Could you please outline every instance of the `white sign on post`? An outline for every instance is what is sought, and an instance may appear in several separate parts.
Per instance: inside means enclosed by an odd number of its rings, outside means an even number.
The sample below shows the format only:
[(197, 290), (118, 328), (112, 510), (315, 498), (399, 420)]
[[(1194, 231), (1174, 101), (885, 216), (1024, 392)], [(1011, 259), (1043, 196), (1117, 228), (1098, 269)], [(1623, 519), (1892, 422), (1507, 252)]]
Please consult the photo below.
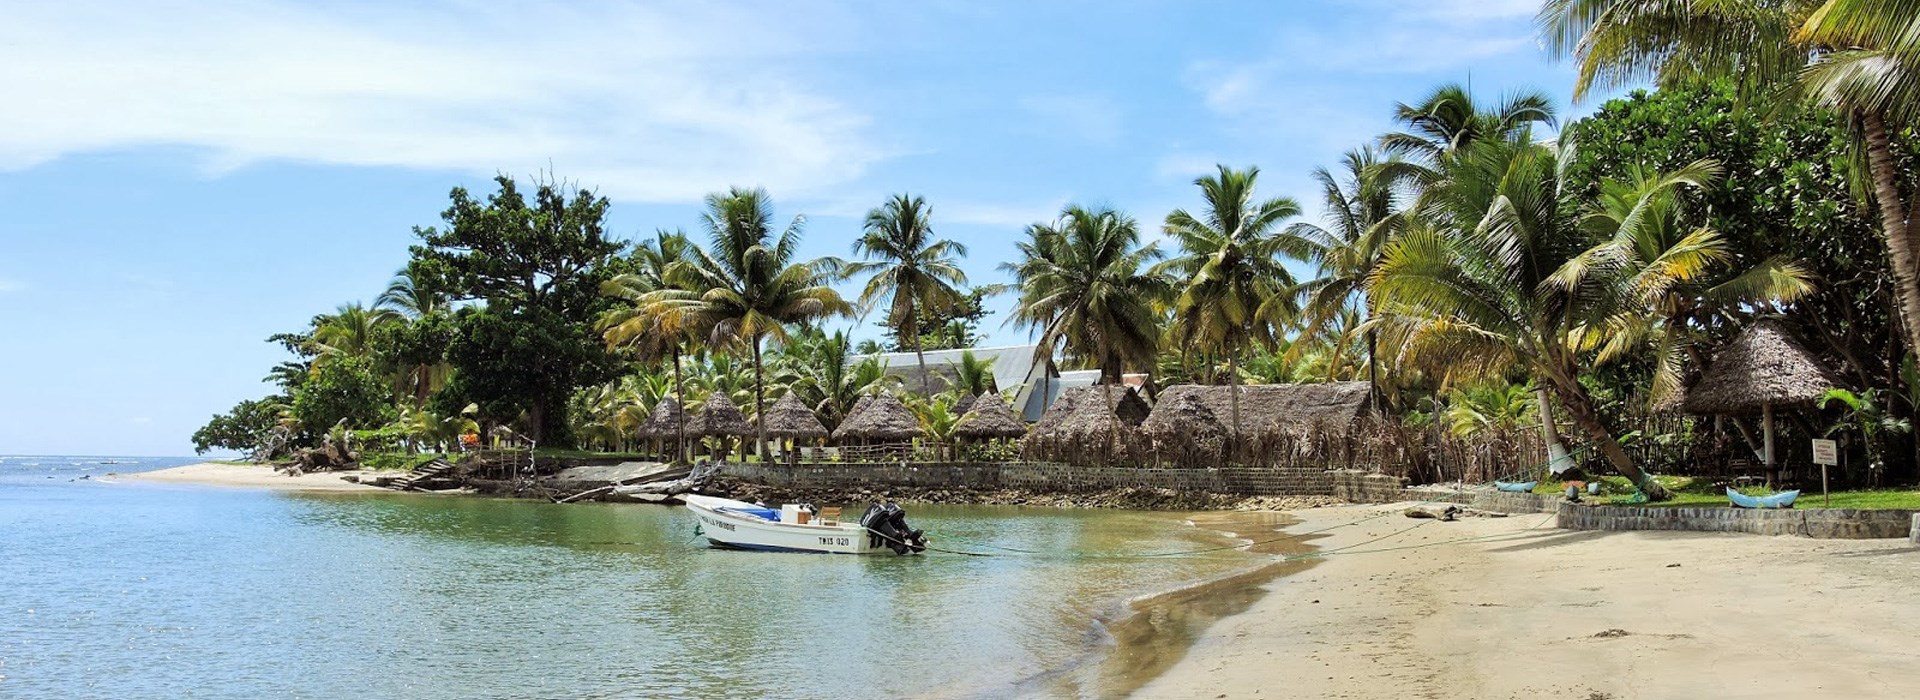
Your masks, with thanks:
[(1822, 465), (1838, 465), (1837, 441), (1825, 439), (1812, 439), (1812, 446), (1813, 462)]

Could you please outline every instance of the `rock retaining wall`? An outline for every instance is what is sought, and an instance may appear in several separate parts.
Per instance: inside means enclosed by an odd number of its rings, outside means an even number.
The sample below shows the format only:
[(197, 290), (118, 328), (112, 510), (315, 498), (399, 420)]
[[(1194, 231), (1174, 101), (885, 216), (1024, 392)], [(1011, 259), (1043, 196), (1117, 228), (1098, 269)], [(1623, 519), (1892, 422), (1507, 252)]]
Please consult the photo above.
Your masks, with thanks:
[(1558, 527), (1572, 530), (1675, 530), (1717, 532), (1737, 532), (1766, 535), (1796, 535), (1822, 539), (1871, 539), (1912, 537), (1920, 515), (1910, 510), (1813, 509), (1758, 510), (1723, 507), (1659, 507), (1585, 506), (1565, 503), (1559, 510)]
[(1019, 489), (1043, 493), (1088, 493), (1124, 488), (1147, 488), (1251, 496), (1290, 496), (1329, 495), (1353, 502), (1390, 502), (1404, 499), (1404, 479), (1354, 470), (1327, 470), (1291, 467), (1227, 467), (1200, 469), (1173, 469), (1118, 467), (1084, 467), (1042, 462), (984, 463), (862, 463), (833, 464), (805, 463), (794, 465), (727, 462), (721, 465), (719, 474), (750, 482), (785, 488), (839, 489), (848, 487), (881, 486), (946, 489)]

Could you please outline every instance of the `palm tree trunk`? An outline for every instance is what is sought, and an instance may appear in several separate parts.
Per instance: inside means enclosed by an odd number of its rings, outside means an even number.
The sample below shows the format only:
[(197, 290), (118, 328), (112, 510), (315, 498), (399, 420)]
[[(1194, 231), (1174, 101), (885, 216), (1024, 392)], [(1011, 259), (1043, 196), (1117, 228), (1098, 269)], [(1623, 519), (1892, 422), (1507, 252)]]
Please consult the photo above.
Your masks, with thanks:
[(1237, 353), (1229, 352), (1227, 357), (1231, 423), (1231, 439), (1234, 449), (1229, 453), (1236, 456), (1240, 454), (1241, 440), (1241, 419), (1239, 385), (1239, 378), (1237, 370)]
[(754, 454), (761, 457), (763, 463), (766, 458), (765, 452), (766, 432), (764, 421), (765, 405), (761, 339), (757, 335), (753, 341), (753, 359), (755, 375), (756, 439)]
[(1904, 334), (1903, 339), (1910, 351), (1920, 353), (1920, 256), (1915, 253), (1916, 236), (1905, 203), (1900, 194), (1896, 164), (1893, 157), (1890, 138), (1882, 115), (1876, 112), (1868, 112), (1861, 115), (1867, 143), (1867, 152), (1889, 263), (1896, 281), (1897, 311)]
[(1548, 467), (1553, 474), (1560, 474), (1567, 470), (1561, 464), (1571, 467), (1571, 459), (1560, 437), (1553, 413), (1549, 392), (1545, 389), (1539, 389), (1535, 392), (1541, 421), (1548, 459)]
[(1377, 338), (1374, 330), (1370, 328), (1366, 333), (1368, 358), (1369, 408), (1371, 412), (1377, 415), (1382, 412), (1380, 404), (1380, 390), (1378, 382), (1377, 361)]
[(1605, 458), (1623, 476), (1639, 487), (1652, 500), (1669, 500), (1673, 495), (1637, 466), (1604, 424), (1593, 404), (1591, 396), (1575, 381), (1570, 381), (1571, 387), (1556, 383), (1557, 392), (1576, 423), (1598, 447)]
[(906, 305), (906, 324), (909, 336), (911, 337), (919, 371), (922, 393), (923, 397), (931, 398), (932, 394), (920, 336), (917, 315), (910, 297)]
[(676, 453), (677, 458), (684, 462), (691, 463), (691, 455), (688, 450), (686, 430), (687, 426), (687, 409), (680, 348), (676, 342), (671, 352), (674, 367), (676, 400), (679, 405), (679, 414), (677, 418), (678, 430)]

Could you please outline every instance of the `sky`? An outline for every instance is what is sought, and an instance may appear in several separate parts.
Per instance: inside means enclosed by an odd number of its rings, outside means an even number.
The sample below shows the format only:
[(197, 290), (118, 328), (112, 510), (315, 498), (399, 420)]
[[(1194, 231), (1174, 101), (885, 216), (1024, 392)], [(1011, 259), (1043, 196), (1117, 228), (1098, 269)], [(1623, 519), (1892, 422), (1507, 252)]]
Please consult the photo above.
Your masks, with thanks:
[[(1538, 0), (1339, 0), (1320, 2), (829, 2), (599, 3), (216, 0), (14, 4), (0, 34), (0, 314), (0, 454), (186, 455), (192, 431), (239, 400), (271, 393), (261, 378), (285, 353), (263, 339), (351, 301), (370, 303), (406, 258), (412, 227), (437, 224), (452, 186), (490, 192), (493, 175), (555, 176), (610, 197), (609, 231), (637, 241), (662, 228), (697, 230), (700, 197), (733, 185), (766, 187), (782, 216), (806, 215), (805, 256), (848, 255), (863, 213), (898, 191), (926, 197), (936, 233), (972, 248), (963, 266), (975, 283), (997, 282), (1023, 228), (1073, 203), (1120, 207), (1152, 232), (1170, 209), (1199, 206), (1193, 179), (1220, 164), (1261, 167), (1261, 193), (1296, 197), (1317, 217), (1310, 172), (1391, 128), (1392, 109), (1448, 82), (1466, 83), (1485, 101), (1522, 88), (1546, 91), (1570, 117), (1594, 107), (1569, 104), (1571, 69), (1542, 52), (1531, 24)], [(1007, 298), (990, 303), (989, 343), (1026, 340), (1004, 322)]]

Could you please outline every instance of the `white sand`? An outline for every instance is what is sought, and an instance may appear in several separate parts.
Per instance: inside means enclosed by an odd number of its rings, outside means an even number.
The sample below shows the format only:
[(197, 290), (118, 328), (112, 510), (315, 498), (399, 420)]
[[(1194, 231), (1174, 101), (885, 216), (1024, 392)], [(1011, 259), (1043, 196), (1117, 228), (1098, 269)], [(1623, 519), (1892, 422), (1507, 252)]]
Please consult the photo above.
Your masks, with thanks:
[(342, 479), (343, 475), (361, 473), (352, 471), (308, 473), (300, 476), (288, 476), (267, 466), (202, 463), (139, 473), (107, 475), (103, 480), (110, 481), (203, 485), (212, 486), (304, 491), (350, 491), (389, 492), (377, 487), (348, 482)]
[[(1553, 529), (1550, 514), (1442, 522), (1407, 519), (1395, 513), (1331, 530), (1314, 543), (1327, 551), (1386, 536), (1268, 585), (1271, 592), (1246, 612), (1211, 626), (1183, 660), (1135, 694), (1144, 698), (1881, 698), (1920, 697), (1920, 600), (1920, 551), (1903, 540), (1833, 540), (1683, 532), (1576, 532)], [(1327, 528), (1395, 508), (1355, 506), (1304, 511), (1294, 533)], [(1437, 546), (1366, 553), (1415, 543)], [(1482, 536), (1488, 539), (1440, 544), (1448, 540)]]

